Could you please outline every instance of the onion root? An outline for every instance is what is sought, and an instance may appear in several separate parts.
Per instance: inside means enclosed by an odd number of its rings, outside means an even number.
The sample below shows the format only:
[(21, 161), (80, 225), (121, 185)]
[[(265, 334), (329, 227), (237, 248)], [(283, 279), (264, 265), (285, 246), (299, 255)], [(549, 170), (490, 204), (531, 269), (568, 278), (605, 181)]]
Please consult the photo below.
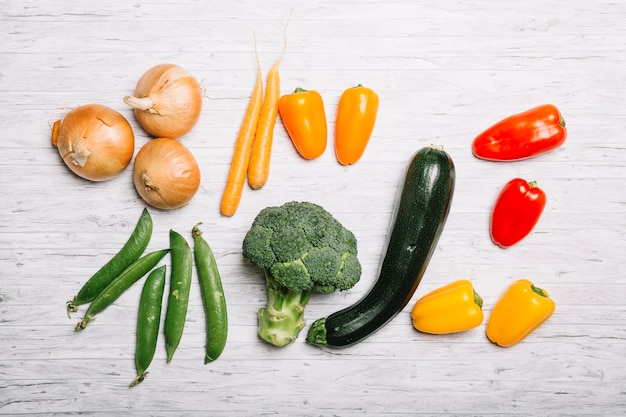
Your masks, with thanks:
[(159, 191), (159, 187), (155, 184), (152, 181), (149, 176), (145, 173), (141, 175), (141, 179), (142, 183), (145, 188), (146, 192), (157, 192)]
[(81, 167), (85, 166), (88, 160), (91, 155), (91, 151), (81, 142), (77, 142), (74, 149), (69, 152), (68, 155), (72, 163)]

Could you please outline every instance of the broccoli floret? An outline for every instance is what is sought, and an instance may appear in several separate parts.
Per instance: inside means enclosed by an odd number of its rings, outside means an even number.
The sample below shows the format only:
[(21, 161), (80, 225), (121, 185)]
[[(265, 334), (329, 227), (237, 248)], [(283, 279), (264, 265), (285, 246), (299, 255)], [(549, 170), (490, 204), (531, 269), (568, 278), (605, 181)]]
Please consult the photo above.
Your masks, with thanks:
[(339, 290), (344, 291), (351, 288), (359, 281), (361, 274), (361, 265), (357, 257), (357, 241), (354, 235), (321, 206), (308, 202), (287, 202), (279, 207), (268, 207), (259, 212), (243, 241), (243, 258), (264, 270), (268, 295), (268, 305), (258, 311), (259, 321), (258, 334), (264, 340), (276, 346), (285, 346), (295, 341), (299, 333), (305, 327), (304, 311), (312, 292), (329, 293)]

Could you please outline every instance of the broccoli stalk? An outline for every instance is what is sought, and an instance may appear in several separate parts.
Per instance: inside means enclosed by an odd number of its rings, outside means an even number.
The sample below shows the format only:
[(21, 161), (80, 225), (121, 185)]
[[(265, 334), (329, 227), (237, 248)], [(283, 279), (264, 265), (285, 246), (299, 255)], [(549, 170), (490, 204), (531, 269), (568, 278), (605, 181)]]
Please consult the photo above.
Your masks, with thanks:
[(295, 341), (299, 333), (305, 326), (304, 315), (305, 307), (309, 300), (312, 292), (311, 290), (293, 291), (277, 282), (267, 270), (265, 272), (268, 300), (267, 307), (259, 309), (258, 314), (259, 323), (258, 334), (262, 339), (276, 346), (285, 346)]
[(355, 235), (340, 224), (334, 217), (320, 206), (306, 202), (290, 202), (278, 207), (267, 207), (258, 214), (243, 241), (243, 258), (264, 270), (268, 297), (267, 307), (260, 309), (258, 315), (259, 321), (258, 334), (264, 340), (276, 346), (282, 347), (294, 342), (305, 325), (304, 312), (312, 292), (329, 293), (339, 290), (349, 290), (360, 280), (361, 266), (357, 256), (357, 245)]

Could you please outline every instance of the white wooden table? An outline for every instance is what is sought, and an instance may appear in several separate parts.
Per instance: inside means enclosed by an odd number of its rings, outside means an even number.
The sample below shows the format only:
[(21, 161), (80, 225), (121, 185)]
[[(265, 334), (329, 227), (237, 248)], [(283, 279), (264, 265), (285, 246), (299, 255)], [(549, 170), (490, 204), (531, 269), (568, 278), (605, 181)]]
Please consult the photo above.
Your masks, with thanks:
[[(0, 415), (169, 416), (354, 416), (358, 415), (549, 416), (618, 416), (626, 414), (626, 260), (626, 159), (625, 130), (626, 2), (572, 0), (420, 2), (407, 1), (238, 1), (67, 2), (0, 1), (0, 153)], [(163, 61), (183, 65), (201, 81), (206, 94), (200, 123), (182, 140), (194, 153), (202, 168), (202, 186), (190, 205), (170, 213), (151, 209), (155, 225), (150, 250), (166, 247), (170, 227), (186, 235), (199, 220), (217, 257), (229, 305), (229, 340), (221, 359), (204, 366), (204, 319), (198, 286), (192, 287), (187, 326), (173, 363), (166, 364), (162, 337), (147, 381), (133, 389), (135, 324), (140, 285), (135, 285), (81, 335), (72, 332), (79, 315), (68, 321), (64, 305), (88, 277), (123, 245), (145, 205), (133, 188), (130, 168), (108, 183), (88, 183), (69, 172), (50, 143), (51, 123), (72, 107), (90, 103), (106, 104), (126, 116), (135, 130), (137, 149), (150, 139), (122, 101), (145, 70)], [(262, 272), (242, 260), (240, 241), (261, 208), (297, 199), (320, 203), (356, 234), (363, 268), (362, 280), (351, 292), (313, 297), (305, 313), (309, 323), (361, 298), (375, 280), (396, 193), (411, 153), (431, 143), (443, 145), (456, 162), (457, 186), (448, 223), (427, 272), (412, 301), (394, 321), (364, 342), (344, 350), (319, 349), (300, 340), (285, 349), (274, 349), (256, 337), (256, 310), (266, 302)], [(281, 66), (283, 94), (299, 86), (318, 90), (324, 96), (331, 133), (338, 97), (342, 90), (359, 82), (377, 90), (382, 101), (374, 134), (363, 158), (355, 166), (341, 167), (335, 159), (331, 143), (325, 154), (315, 162), (300, 159), (278, 121), (269, 185), (257, 192), (245, 188), (241, 207), (233, 218), (221, 218), (218, 209), (235, 137), (255, 79), (254, 32), (262, 67), (266, 73), (282, 49), (283, 27), (291, 10), (287, 51)], [(487, 342), (484, 325), (467, 333), (431, 337), (413, 330), (408, 312), (418, 296), (456, 279), (469, 278), (483, 297), (486, 318), (507, 284), (524, 276), (547, 290), (557, 303), (555, 316), (520, 344), (505, 350)], [(560, 149), (532, 160), (504, 164), (483, 162), (471, 156), (470, 143), (476, 134), (503, 117), (546, 102), (557, 104), (568, 122), (568, 139)], [(489, 211), (502, 184), (516, 176), (537, 180), (548, 195), (547, 208), (533, 233), (518, 245), (503, 251), (491, 243), (488, 232)]]

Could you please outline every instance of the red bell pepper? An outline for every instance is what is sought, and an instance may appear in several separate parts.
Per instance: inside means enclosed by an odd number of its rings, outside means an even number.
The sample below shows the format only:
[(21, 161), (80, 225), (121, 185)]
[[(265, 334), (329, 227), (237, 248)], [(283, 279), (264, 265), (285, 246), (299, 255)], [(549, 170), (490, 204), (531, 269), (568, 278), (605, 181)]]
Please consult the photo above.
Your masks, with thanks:
[(562, 145), (566, 139), (567, 133), (565, 126), (565, 121), (556, 106), (549, 104), (544, 104), (521, 113), (507, 117), (490, 127), (475, 138), (472, 145), (473, 154), (480, 159), (496, 161), (508, 161), (524, 159), (545, 153)]
[(529, 182), (520, 178), (515, 178), (505, 185), (498, 197), (492, 211), (490, 227), (491, 237), (494, 243), (503, 248), (509, 247), (519, 242), (530, 233), (540, 218), (546, 203), (546, 193), (538, 187), (536, 182)]

